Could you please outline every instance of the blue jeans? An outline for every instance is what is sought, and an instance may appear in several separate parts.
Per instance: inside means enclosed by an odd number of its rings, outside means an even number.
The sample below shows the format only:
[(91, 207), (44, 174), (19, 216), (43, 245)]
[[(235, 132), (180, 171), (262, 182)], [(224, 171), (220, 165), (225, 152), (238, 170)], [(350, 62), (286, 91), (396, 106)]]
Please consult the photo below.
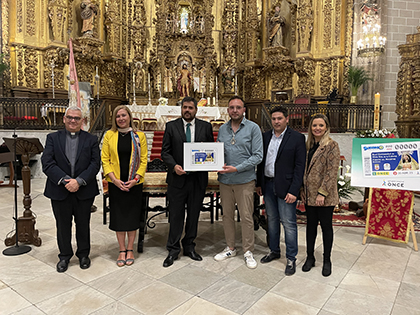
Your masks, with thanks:
[(266, 181), (264, 198), (266, 206), (266, 212), (268, 219), (268, 231), (269, 247), (272, 252), (280, 253), (280, 222), (282, 223), (285, 233), (286, 255), (287, 259), (294, 261), (296, 260), (296, 256), (298, 252), (296, 215), (296, 202), (291, 204), (278, 197), (274, 193), (274, 181)]

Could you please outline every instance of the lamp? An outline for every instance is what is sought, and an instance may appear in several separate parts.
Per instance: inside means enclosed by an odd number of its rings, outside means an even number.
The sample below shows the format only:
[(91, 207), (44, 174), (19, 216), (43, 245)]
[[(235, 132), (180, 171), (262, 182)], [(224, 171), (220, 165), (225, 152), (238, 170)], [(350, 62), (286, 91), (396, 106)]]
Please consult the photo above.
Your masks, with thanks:
[(381, 35), (381, 20), (380, 9), (379, 5), (376, 0), (367, 0), (362, 3), (361, 10), (361, 14), (362, 36), (357, 42), (357, 57), (373, 57), (381, 55), (385, 49), (386, 37)]

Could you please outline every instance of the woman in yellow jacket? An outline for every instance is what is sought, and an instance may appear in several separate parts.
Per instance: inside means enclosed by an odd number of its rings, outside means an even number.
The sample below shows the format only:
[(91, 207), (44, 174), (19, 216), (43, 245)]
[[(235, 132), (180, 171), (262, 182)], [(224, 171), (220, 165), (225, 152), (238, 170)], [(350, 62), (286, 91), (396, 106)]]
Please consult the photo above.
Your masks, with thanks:
[(148, 152), (145, 134), (133, 129), (133, 124), (132, 113), (126, 105), (121, 105), (116, 107), (113, 113), (111, 130), (107, 131), (104, 137), (102, 151), (102, 162), (104, 174), (109, 184), (110, 223), (109, 228), (116, 232), (117, 239), (119, 244), (119, 255), (117, 261), (117, 265), (121, 267), (125, 265), (132, 265), (134, 262), (133, 246), (136, 235), (136, 230), (140, 228), (140, 223), (145, 210), (141, 205), (143, 184), (147, 163), (147, 156)]

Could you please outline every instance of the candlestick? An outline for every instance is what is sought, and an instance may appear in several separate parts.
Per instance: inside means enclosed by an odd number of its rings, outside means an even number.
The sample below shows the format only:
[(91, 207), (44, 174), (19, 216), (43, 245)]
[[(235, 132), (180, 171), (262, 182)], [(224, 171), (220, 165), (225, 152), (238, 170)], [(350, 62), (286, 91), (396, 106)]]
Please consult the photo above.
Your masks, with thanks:
[(379, 121), (380, 113), (380, 94), (378, 93), (376, 93), (375, 96), (374, 114), (374, 129), (378, 131), (380, 123), (379, 125), (380, 119)]
[(161, 99), (162, 96), (162, 75), (160, 72), (159, 79), (159, 95)]
[(52, 73), (51, 71), (52, 85), (52, 89), (53, 99), (55, 99), (55, 89), (54, 82), (55, 84), (54, 79), (54, 69), (55, 65), (53, 60), (52, 62), (51, 65), (51, 69)]
[(235, 95), (237, 95), (237, 73), (235, 76)]
[(99, 88), (100, 90), (99, 86), (100, 80), (99, 82), (100, 78), (98, 72), (98, 67), (96, 67), (95, 83), (96, 84), (97, 94), (97, 100), (99, 100)]
[(151, 95), (150, 80), (150, 73), (148, 73), (148, 90), (149, 100), (147, 105), (150, 106), (152, 105), (151, 100)]
[(136, 99), (135, 88), (136, 79), (135, 78), (135, 72), (134, 70), (136, 69), (133, 69), (133, 105), (137, 104), (136, 103)]
[(218, 106), (218, 80), (216, 75), (215, 79), (216, 87), (215, 85), (216, 91), (216, 97), (215, 104), (213, 105)]

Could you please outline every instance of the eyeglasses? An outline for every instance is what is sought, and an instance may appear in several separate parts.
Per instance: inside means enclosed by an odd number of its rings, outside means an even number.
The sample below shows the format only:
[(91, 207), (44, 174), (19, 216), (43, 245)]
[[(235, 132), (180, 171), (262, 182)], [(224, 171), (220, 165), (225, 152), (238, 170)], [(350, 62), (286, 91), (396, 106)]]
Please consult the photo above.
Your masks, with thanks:
[(76, 117), (66, 115), (65, 118), (69, 120), (69, 121), (73, 120), (77, 122), (81, 120), (83, 118), (79, 117), (76, 116)]

